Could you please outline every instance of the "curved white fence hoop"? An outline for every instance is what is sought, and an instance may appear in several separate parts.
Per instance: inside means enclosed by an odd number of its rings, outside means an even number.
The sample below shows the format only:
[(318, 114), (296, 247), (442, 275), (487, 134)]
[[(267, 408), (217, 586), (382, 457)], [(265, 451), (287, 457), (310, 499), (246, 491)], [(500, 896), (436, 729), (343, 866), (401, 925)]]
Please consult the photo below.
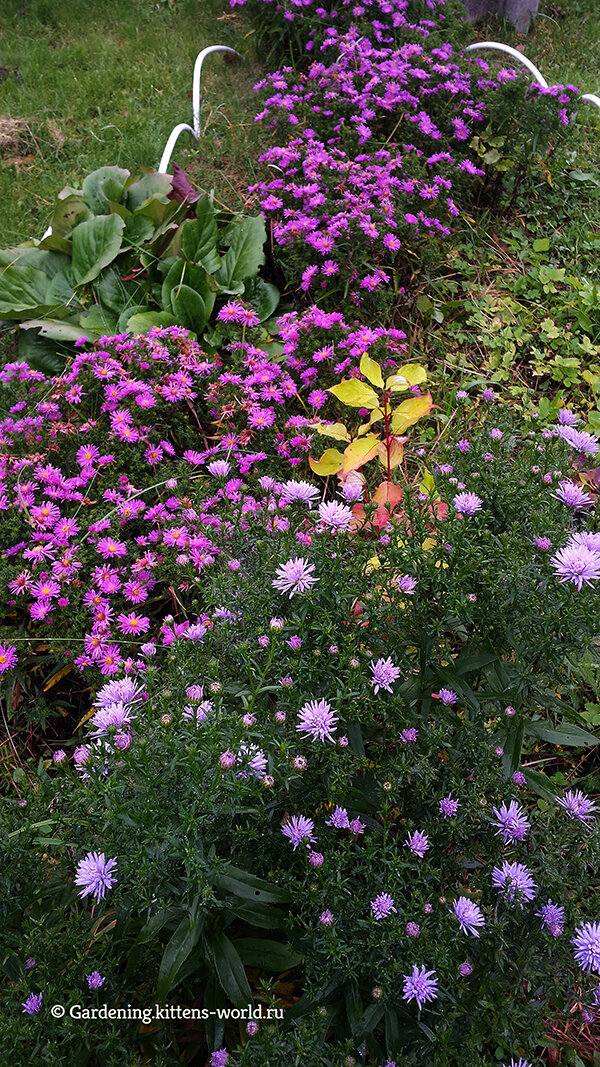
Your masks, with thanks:
[[(465, 53), (473, 51), (477, 49), (491, 49), (505, 53), (516, 59), (528, 69), (533, 75), (538, 84), (544, 88), (548, 88), (548, 83), (539, 70), (528, 58), (518, 51), (511, 47), (498, 42), (479, 42), (469, 45), (464, 49)], [(592, 93), (587, 94), (582, 94), (581, 99), (592, 103), (600, 109), (600, 96)]]
[(548, 83), (538, 69), (528, 58), (512, 47), (496, 42), (479, 42), (467, 46), (464, 51), (469, 52), (479, 49), (490, 49), (503, 52), (520, 61), (533, 75), (538, 84), (545, 88), (548, 88)]
[(223, 52), (232, 54), (243, 60), (240, 53), (234, 49), (223, 45), (215, 45), (204, 48), (198, 55), (194, 64), (192, 95), (193, 126), (183, 122), (175, 126), (169, 136), (158, 167), (158, 173), (166, 173), (174, 147), (181, 133), (189, 132), (197, 142), (200, 138), (200, 111), (201, 89), (201, 72), (204, 61), (209, 54), (217, 52)]

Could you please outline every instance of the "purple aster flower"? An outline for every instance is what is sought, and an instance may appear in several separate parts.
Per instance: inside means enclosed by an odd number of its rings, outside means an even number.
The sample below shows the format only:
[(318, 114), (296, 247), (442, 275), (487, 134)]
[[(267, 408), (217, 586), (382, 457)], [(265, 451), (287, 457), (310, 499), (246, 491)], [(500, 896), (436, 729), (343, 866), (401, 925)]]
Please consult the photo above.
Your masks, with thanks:
[(36, 959), (33, 957), (28, 957), (25, 962), (24, 967), (25, 971), (33, 968), (36, 964)]
[(519, 1058), (519, 1060), (511, 1059), (510, 1064), (503, 1064), (502, 1067), (532, 1067), (531, 1063), (527, 1060), (523, 1058)]
[(222, 1047), (222, 1049), (215, 1051), (211, 1054), (210, 1067), (227, 1067), (228, 1061), (228, 1054), (226, 1049)]
[(277, 579), (273, 580), (271, 585), (283, 593), (289, 593), (290, 600), (295, 594), (307, 592), (319, 579), (313, 576), (315, 567), (302, 557), (294, 557), (276, 569)]
[(104, 983), (106, 979), (97, 971), (93, 971), (92, 973), (86, 976), (89, 988), (91, 990), (99, 989)]
[(361, 500), (363, 496), (363, 485), (360, 483), (356, 483), (347, 481), (341, 486), (340, 493), (347, 503), (355, 503)]
[(352, 510), (347, 506), (336, 501), (332, 501), (319, 504), (319, 517), (324, 524), (338, 530), (348, 530), (351, 524), (353, 517)]
[(501, 867), (495, 867), (492, 872), (492, 885), (501, 890), (505, 900), (513, 907), (516, 903), (522, 910), (524, 902), (534, 899), (537, 886), (528, 868), (518, 862), (512, 863), (504, 861)]
[(579, 790), (568, 790), (563, 798), (555, 797), (557, 804), (564, 808), (571, 819), (577, 819), (585, 824), (593, 819), (595, 813), (598, 809), (594, 803)]
[(441, 799), (439, 805), (440, 813), (446, 818), (456, 816), (459, 805), (459, 801), (453, 798), (452, 799), (451, 792), (448, 796)]
[(559, 582), (573, 581), (579, 592), (584, 584), (590, 585), (600, 577), (600, 552), (588, 549), (583, 544), (575, 545), (568, 545), (557, 551), (550, 561), (551, 565), (559, 577)]
[(314, 824), (312, 820), (302, 815), (290, 817), (281, 828), (282, 833), (287, 837), (293, 845), (294, 852), (303, 839), (312, 842), (316, 841), (316, 837), (313, 833), (314, 828)]
[(326, 825), (329, 825), (339, 829), (348, 829), (350, 824), (346, 809), (340, 808), (337, 804), (329, 820), (326, 821)]
[(410, 1001), (415, 999), (420, 1011), (425, 1002), (437, 999), (438, 993), (437, 988), (438, 980), (435, 976), (435, 971), (427, 971), (424, 966), (420, 968), (415, 964), (412, 973), (404, 976), (403, 995), (403, 1000)]
[(600, 533), (593, 533), (589, 531), (580, 531), (571, 535), (567, 543), (567, 547), (577, 547), (582, 546), (591, 551), (600, 553)]
[(459, 974), (464, 977), (469, 976), (473, 971), (473, 966), (467, 959), (460, 964), (459, 969)]
[(231, 467), (230, 462), (220, 459), (222, 460), (216, 460), (208, 464), (207, 468), (211, 475), (215, 477), (223, 477), (230, 473)]
[(117, 857), (106, 860), (104, 853), (90, 852), (78, 863), (76, 871), (75, 884), (82, 887), (78, 895), (83, 898), (89, 894), (93, 894), (97, 902), (104, 898), (106, 890), (111, 888), (116, 880), (116, 876), (112, 873), (115, 869), (117, 864)]
[(564, 907), (555, 904), (549, 899), (547, 904), (542, 906), (539, 912), (535, 912), (536, 916), (542, 918), (542, 930), (545, 926), (553, 937), (558, 937), (563, 933), (564, 927)]
[(324, 858), (323, 854), (316, 852), (312, 851), (308, 853), (308, 859), (311, 866), (318, 868), (322, 866), (324, 862)]
[(320, 914), (319, 920), (323, 925), (330, 926), (334, 923), (334, 916), (332, 912), (328, 909), (327, 909)]
[(381, 893), (371, 903), (371, 909), (376, 920), (379, 920), (385, 917), (392, 912), (397, 913), (397, 909), (395, 908), (393, 899), (388, 893)]
[(405, 930), (408, 936), (412, 938), (416, 938), (420, 936), (420, 928), (418, 924), (414, 922), (410, 922), (406, 924)]
[(483, 400), (490, 402), (495, 400), (495, 394), (493, 390), (487, 388), (482, 391), (481, 396)]
[(567, 506), (577, 510), (594, 505), (592, 498), (577, 485), (569, 480), (564, 480), (559, 483), (558, 489), (552, 495), (563, 502)]
[(418, 736), (418, 731), (415, 727), (402, 730), (399, 735), (399, 739), (401, 742), (406, 744), (413, 743), (417, 740)]
[(391, 657), (386, 659), (380, 658), (375, 664), (372, 660), (370, 665), (373, 675), (371, 682), (374, 689), (374, 693), (377, 694), (380, 688), (392, 693), (392, 683), (394, 683), (402, 671), (393, 664)]
[(338, 720), (336, 715), (332, 712), (329, 704), (324, 700), (306, 702), (299, 712), (299, 721), (296, 727), (297, 731), (311, 736), (313, 741), (322, 741), (326, 739), (335, 743), (334, 734)]
[(508, 807), (503, 803), (500, 808), (493, 807), (493, 812), (496, 817), (496, 821), (492, 821), (492, 825), (497, 826), (496, 835), (502, 833), (504, 843), (512, 843), (523, 840), (530, 826), (524, 811), (517, 802), (513, 800)]
[(404, 843), (404, 847), (409, 847), (413, 855), (423, 858), (426, 851), (431, 847), (429, 843), (428, 836), (418, 831), (416, 831), (409, 835), (407, 839)]
[(463, 933), (469, 933), (476, 937), (480, 936), (477, 928), (485, 926), (485, 919), (479, 906), (467, 897), (461, 896), (454, 901), (452, 905), (452, 909), (459, 923), (460, 928)]
[(476, 511), (481, 510), (483, 501), (475, 493), (463, 492), (456, 495), (453, 499), (453, 504), (457, 512), (469, 516), (473, 515)]
[(600, 972), (600, 923), (585, 923), (575, 929), (575, 935), (571, 940), (575, 950), (574, 955), (576, 961), (584, 971), (592, 971)]
[(470, 443), (468, 439), (462, 439), (457, 442), (457, 447), (460, 452), (465, 453), (470, 450)]
[(513, 772), (512, 779), (517, 786), (521, 787), (526, 785), (526, 778), (524, 774), (520, 771)]
[(41, 992), (37, 994), (32, 993), (28, 995), (26, 1001), (22, 1003), (23, 1013), (31, 1014), (35, 1014), (39, 1012), (41, 1008), (43, 994)]

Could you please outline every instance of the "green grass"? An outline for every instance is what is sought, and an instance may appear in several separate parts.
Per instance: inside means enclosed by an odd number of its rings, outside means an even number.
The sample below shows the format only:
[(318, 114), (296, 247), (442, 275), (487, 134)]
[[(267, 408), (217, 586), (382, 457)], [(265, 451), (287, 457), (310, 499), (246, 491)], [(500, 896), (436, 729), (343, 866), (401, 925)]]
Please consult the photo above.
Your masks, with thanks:
[(251, 159), (257, 155), (252, 86), (259, 74), (252, 58), (252, 33), (242, 13), (231, 13), (225, 0), (178, 0), (173, 5), (147, 0), (30, 0), (4, 0), (0, 7), (0, 248), (13, 245), (45, 231), (57, 193), (66, 184), (77, 187), (88, 172), (102, 165), (119, 165), (132, 170), (157, 166), (171, 128), (178, 122), (191, 122), (192, 65), (199, 50), (210, 44), (227, 44), (247, 56), (245, 63), (212, 55), (203, 69), (201, 119), (204, 135), (197, 149), (187, 133), (178, 141), (173, 158), (193, 174), (196, 185), (214, 187), (217, 197), (234, 207), (243, 202), (246, 179), (252, 177)]

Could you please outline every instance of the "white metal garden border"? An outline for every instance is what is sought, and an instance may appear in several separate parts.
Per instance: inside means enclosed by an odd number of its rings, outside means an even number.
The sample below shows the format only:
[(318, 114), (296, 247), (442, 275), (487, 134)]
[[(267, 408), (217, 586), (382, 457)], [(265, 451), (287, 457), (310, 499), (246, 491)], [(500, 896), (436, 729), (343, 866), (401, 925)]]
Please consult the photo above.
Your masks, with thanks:
[(204, 48), (198, 55), (195, 62), (193, 76), (192, 99), (193, 125), (185, 123), (180, 123), (173, 128), (166, 143), (158, 168), (158, 173), (166, 173), (174, 147), (181, 133), (185, 131), (189, 132), (197, 142), (200, 138), (200, 124), (201, 74), (204, 61), (209, 54), (217, 52), (223, 52), (232, 54), (243, 60), (241, 54), (234, 49), (223, 45), (215, 45)]
[[(529, 59), (517, 50), (507, 45), (501, 43), (488, 41), (484, 42), (478, 42), (470, 45), (465, 48), (465, 53), (473, 51), (477, 49), (490, 49), (502, 52), (521, 62), (533, 75), (538, 84), (544, 88), (548, 88), (548, 83), (539, 70)], [(581, 95), (581, 99), (591, 102), (600, 109), (600, 96), (590, 93)]]

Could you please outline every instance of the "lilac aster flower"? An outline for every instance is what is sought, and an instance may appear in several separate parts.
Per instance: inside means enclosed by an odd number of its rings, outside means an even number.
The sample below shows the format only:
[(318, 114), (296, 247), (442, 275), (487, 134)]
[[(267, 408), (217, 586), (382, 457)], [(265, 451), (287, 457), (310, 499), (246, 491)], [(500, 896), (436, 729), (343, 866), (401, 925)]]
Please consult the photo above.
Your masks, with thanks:
[(496, 821), (492, 821), (492, 825), (498, 827), (496, 831), (496, 835), (502, 833), (504, 843), (512, 843), (523, 840), (530, 826), (524, 811), (517, 802), (513, 800), (508, 807), (503, 803), (500, 808), (493, 807), (493, 812), (496, 817)]
[(453, 504), (457, 512), (469, 516), (473, 515), (477, 511), (481, 510), (483, 502), (481, 498), (474, 493), (467, 492), (463, 492), (456, 495), (453, 499)]
[(336, 501), (331, 501), (319, 504), (319, 517), (324, 524), (334, 529), (343, 530), (348, 530), (351, 524), (353, 517), (352, 510), (347, 506)]
[(520, 771), (513, 772), (512, 779), (517, 786), (521, 787), (526, 785), (526, 778), (524, 774)]
[(446, 818), (456, 816), (459, 805), (459, 801), (453, 798), (450, 793), (448, 796), (441, 799), (439, 805), (440, 813)]
[(406, 932), (409, 937), (416, 938), (420, 936), (420, 928), (418, 924), (414, 922), (407, 923), (405, 928)]
[(460, 964), (459, 969), (459, 974), (464, 977), (469, 976), (473, 971), (473, 966), (467, 959)]
[(519, 1058), (519, 1060), (511, 1059), (510, 1064), (503, 1064), (502, 1067), (532, 1067), (531, 1063), (527, 1060), (523, 1058)]
[(93, 971), (92, 973), (86, 976), (89, 988), (91, 990), (99, 989), (104, 983), (106, 979), (97, 971)]
[(564, 480), (559, 483), (558, 489), (552, 495), (563, 502), (567, 506), (575, 510), (577, 510), (594, 505), (592, 498), (577, 485), (569, 480)]
[(427, 971), (424, 966), (420, 968), (415, 964), (412, 973), (404, 976), (403, 995), (403, 1000), (410, 1001), (415, 999), (420, 1011), (425, 1002), (437, 999), (438, 993), (437, 988), (438, 980), (435, 976), (435, 971)]
[(390, 656), (386, 659), (380, 658), (375, 664), (372, 660), (370, 665), (373, 675), (371, 682), (376, 695), (380, 688), (392, 693), (392, 683), (396, 681), (401, 672), (400, 668), (396, 667), (393, 663)]
[(226, 1048), (219, 1049), (211, 1054), (210, 1067), (227, 1067), (228, 1061), (228, 1054)]
[(289, 593), (290, 600), (295, 594), (307, 592), (319, 579), (313, 576), (315, 567), (302, 557), (296, 557), (289, 560), (284, 564), (277, 568), (277, 578), (270, 584), (283, 593)]
[(567, 547), (577, 547), (582, 546), (589, 550), (600, 554), (600, 533), (593, 533), (589, 531), (580, 531), (571, 535), (567, 543)]
[(557, 416), (559, 424), (566, 426), (573, 426), (579, 421), (579, 417), (575, 413), (568, 409), (560, 409)]
[(539, 912), (535, 912), (536, 916), (542, 918), (542, 929), (547, 928), (550, 934), (554, 937), (558, 937), (563, 933), (564, 927), (564, 907), (555, 904), (549, 899), (547, 904), (542, 906)]
[(320, 493), (317, 487), (305, 481), (294, 481), (292, 480), (285, 483), (283, 490), (283, 500), (288, 501), (298, 501), (310, 505), (319, 497)]
[(600, 923), (585, 923), (575, 929), (575, 935), (571, 940), (575, 950), (574, 955), (576, 961), (585, 972), (595, 971), (600, 974)]
[(583, 545), (568, 545), (557, 551), (550, 561), (551, 565), (559, 577), (559, 582), (573, 581), (579, 592), (584, 584), (590, 585), (600, 577), (600, 552), (591, 550)]
[(564, 808), (571, 819), (577, 819), (584, 824), (592, 820), (598, 809), (596, 805), (579, 790), (568, 790), (563, 798), (555, 797), (557, 804)]
[(528, 868), (519, 863), (511, 863), (504, 861), (501, 867), (495, 867), (492, 872), (492, 885), (501, 890), (505, 900), (513, 907), (516, 903), (522, 910), (524, 901), (531, 901), (534, 897), (537, 886)]
[(334, 916), (332, 912), (328, 909), (327, 909), (320, 914), (319, 920), (323, 925), (330, 926), (334, 923)]
[(311, 736), (313, 741), (322, 741), (326, 739), (335, 743), (334, 733), (337, 728), (338, 717), (332, 712), (329, 704), (324, 700), (306, 702), (299, 712), (299, 721), (296, 727), (297, 731)]
[(336, 806), (329, 820), (326, 821), (326, 825), (329, 825), (339, 829), (344, 829), (349, 828), (350, 824), (347, 812), (347, 810)]
[(417, 740), (418, 736), (418, 731), (415, 727), (402, 730), (399, 735), (399, 739), (401, 742), (406, 744), (413, 743)]
[(23, 1013), (31, 1014), (35, 1014), (40, 1011), (41, 1007), (43, 994), (41, 992), (37, 994), (32, 993), (28, 995), (26, 1001), (22, 1003)]
[(356, 483), (347, 481), (341, 486), (340, 493), (344, 499), (348, 504), (357, 502), (361, 500), (363, 496), (363, 485), (360, 483)]
[(577, 452), (582, 455), (594, 455), (598, 453), (599, 449), (598, 441), (596, 437), (584, 431), (575, 430), (572, 426), (564, 425), (559, 425), (556, 430), (556, 434), (573, 448)]
[(220, 459), (222, 460), (216, 460), (208, 464), (207, 468), (211, 475), (215, 477), (223, 477), (230, 473), (231, 467), (230, 462)]
[(495, 400), (495, 394), (493, 390), (487, 388), (482, 391), (481, 396), (483, 400), (490, 402)]
[(394, 583), (399, 590), (407, 595), (413, 595), (417, 585), (417, 580), (407, 575), (402, 575), (394, 579)]
[(104, 853), (90, 852), (78, 863), (76, 871), (75, 884), (82, 887), (78, 895), (83, 898), (89, 894), (93, 894), (97, 902), (104, 898), (106, 890), (111, 888), (116, 880), (116, 876), (112, 873), (115, 869), (117, 864), (117, 857), (106, 860)]
[(485, 926), (485, 919), (479, 906), (467, 897), (461, 896), (454, 901), (452, 905), (452, 909), (459, 923), (460, 928), (463, 933), (469, 933), (476, 937), (480, 936), (477, 928)]
[(432, 696), (438, 699), (441, 699), (445, 705), (452, 705), (456, 703), (458, 699), (457, 693), (447, 688), (441, 687), (438, 694), (432, 694)]
[(282, 833), (289, 839), (293, 846), (294, 852), (303, 839), (312, 842), (316, 841), (316, 837), (313, 833), (314, 828), (314, 824), (312, 820), (302, 815), (290, 817), (281, 828)]
[(388, 893), (381, 893), (371, 903), (371, 909), (376, 920), (379, 920), (385, 917), (392, 912), (397, 913), (397, 909), (395, 908), (393, 899)]
[(431, 847), (429, 843), (428, 836), (418, 831), (416, 831), (409, 835), (407, 839), (404, 843), (404, 847), (409, 847), (413, 855), (423, 858), (426, 851)]
[(549, 538), (543, 536), (535, 538), (534, 543), (537, 548), (542, 551), (549, 551), (552, 547), (552, 543)]

